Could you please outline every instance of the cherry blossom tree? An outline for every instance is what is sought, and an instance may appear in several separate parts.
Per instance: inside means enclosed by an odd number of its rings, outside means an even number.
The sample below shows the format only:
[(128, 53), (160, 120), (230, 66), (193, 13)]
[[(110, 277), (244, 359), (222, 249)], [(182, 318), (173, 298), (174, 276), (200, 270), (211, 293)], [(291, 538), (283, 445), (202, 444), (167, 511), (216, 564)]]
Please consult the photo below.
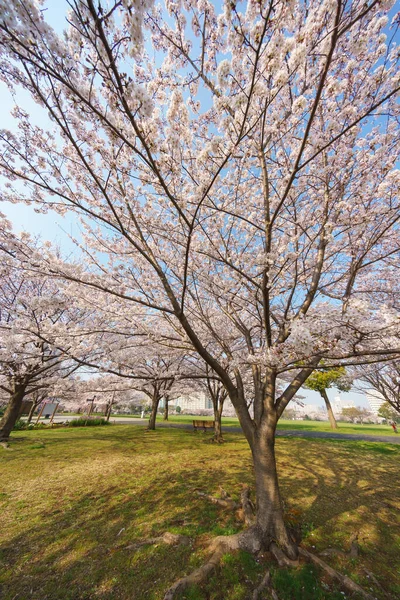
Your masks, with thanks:
[[(0, 21), (1, 77), (13, 92), (23, 87), (47, 112), (55, 128), (47, 130), (35, 125), (23, 106), (14, 107), (19, 132), (2, 131), (0, 169), (9, 182), (2, 199), (35, 203), (39, 210), (73, 211), (81, 217), (85, 233), (81, 249), (86, 255), (88, 268), (65, 264), (48, 254), (48, 271), (68, 281), (82, 283), (109, 303), (113, 297), (125, 309), (154, 322), (153, 334), (164, 344), (189, 346), (219, 376), (236, 410), (254, 461), (257, 512), (255, 525), (230, 539), (221, 539), (213, 546), (217, 559), (228, 548), (258, 549), (279, 545), (285, 555), (295, 560), (299, 550), (285, 528), (276, 468), (274, 445), (276, 424), (289, 402), (320, 362), (332, 367), (370, 362), (400, 351), (396, 339), (400, 319), (392, 296), (399, 283), (392, 277), (399, 252), (399, 172), (396, 168), (399, 148), (399, 50), (394, 40), (399, 17), (390, 18), (393, 0), (318, 0), (312, 3), (295, 0), (224, 2), (220, 11), (207, 0), (185, 0), (154, 7), (149, 1), (71, 1), (66, 35), (58, 35), (46, 21), (40, 5), (18, 0), (3, 4)], [(250, 372), (253, 381), (254, 415), (249, 412), (244, 383)], [(276, 381), (283, 374), (292, 376), (282, 392), (277, 393)], [(192, 580), (184, 578), (165, 595), (169, 599)], [(159, 322), (167, 323), (175, 333), (165, 339)], [(229, 370), (218, 357), (227, 356)]]
[(33, 276), (20, 269), (20, 264), (3, 249), (0, 253), (1, 260), (0, 275), (0, 388), (8, 395), (9, 399), (5, 412), (0, 422), (0, 441), (7, 441), (19, 414), (24, 399), (32, 399), (34, 408), (48, 395), (57, 395), (66, 387), (66, 382), (79, 366), (70, 360), (58, 349), (42, 339), (42, 330), (57, 328), (60, 322), (71, 318), (65, 297), (59, 294), (58, 287), (54, 281)]
[[(120, 394), (129, 390), (139, 392), (147, 398), (151, 406), (148, 429), (154, 430), (161, 400), (168, 401), (171, 395), (183, 387), (183, 382), (191, 378), (201, 377), (193, 367), (193, 363), (185, 363), (184, 346), (173, 348), (157, 343), (157, 338), (151, 332), (155, 320), (150, 318), (150, 323), (140, 315), (127, 311), (122, 315), (120, 301), (103, 304), (92, 300), (88, 306), (89, 300), (80, 297), (81, 311), (86, 307), (91, 317), (84, 322), (66, 323), (58, 328), (58, 332), (51, 331), (51, 341), (61, 352), (83, 368), (89, 369), (94, 377), (87, 379), (84, 383), (86, 395), (100, 392), (101, 397), (107, 395), (107, 403), (110, 409)], [(164, 339), (173, 339), (173, 331), (164, 324), (163, 335)], [(69, 294), (77, 295), (81, 289), (74, 286), (68, 286)], [(48, 343), (47, 331), (43, 331), (41, 339)]]
[(385, 400), (393, 408), (400, 413), (400, 365), (398, 361), (389, 361), (389, 362), (359, 367), (355, 370), (356, 376), (362, 385), (362, 392), (367, 386), (369, 393), (375, 394), (377, 398)]

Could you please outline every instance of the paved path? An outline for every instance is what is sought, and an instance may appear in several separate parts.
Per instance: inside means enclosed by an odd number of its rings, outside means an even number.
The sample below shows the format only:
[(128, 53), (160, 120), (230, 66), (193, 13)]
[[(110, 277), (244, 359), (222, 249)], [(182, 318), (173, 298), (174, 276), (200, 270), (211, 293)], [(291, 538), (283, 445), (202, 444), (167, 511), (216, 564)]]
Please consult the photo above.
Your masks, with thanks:
[[(277, 429), (277, 436), (303, 438), (332, 439), (352, 441), (382, 442), (400, 444), (400, 434), (392, 436), (376, 436), (360, 434), (346, 434), (338, 432), (327, 432), (296, 430), (283, 430)], [(145, 426), (149, 423), (147, 419), (129, 418), (123, 417), (112, 417), (109, 421), (119, 424), (128, 424), (138, 426)], [(192, 425), (188, 423), (171, 423), (157, 422), (156, 428), (177, 428), (181, 429), (192, 430)], [(227, 433), (231, 432), (236, 433), (242, 433), (241, 427), (222, 427), (222, 430)], [(69, 417), (56, 416), (54, 422), (62, 422), (66, 420), (71, 420), (79, 417), (67, 416)]]

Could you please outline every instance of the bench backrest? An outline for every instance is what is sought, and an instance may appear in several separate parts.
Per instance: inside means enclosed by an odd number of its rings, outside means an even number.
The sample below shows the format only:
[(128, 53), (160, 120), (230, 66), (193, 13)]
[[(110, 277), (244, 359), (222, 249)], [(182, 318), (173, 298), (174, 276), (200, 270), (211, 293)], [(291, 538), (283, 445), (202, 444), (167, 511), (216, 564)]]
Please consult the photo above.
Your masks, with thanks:
[(196, 427), (210, 427), (210, 428), (215, 426), (215, 421), (203, 420), (193, 420), (193, 426)]

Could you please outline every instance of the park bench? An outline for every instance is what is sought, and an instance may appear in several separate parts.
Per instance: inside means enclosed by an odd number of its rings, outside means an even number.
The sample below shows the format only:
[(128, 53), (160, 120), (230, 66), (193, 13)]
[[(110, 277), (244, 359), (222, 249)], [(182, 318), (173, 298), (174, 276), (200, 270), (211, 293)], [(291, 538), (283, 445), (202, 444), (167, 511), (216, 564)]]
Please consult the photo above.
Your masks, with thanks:
[(205, 420), (193, 420), (193, 427), (196, 432), (198, 428), (202, 428), (205, 433), (207, 428), (212, 429), (210, 428), (214, 429), (215, 425), (215, 421)]

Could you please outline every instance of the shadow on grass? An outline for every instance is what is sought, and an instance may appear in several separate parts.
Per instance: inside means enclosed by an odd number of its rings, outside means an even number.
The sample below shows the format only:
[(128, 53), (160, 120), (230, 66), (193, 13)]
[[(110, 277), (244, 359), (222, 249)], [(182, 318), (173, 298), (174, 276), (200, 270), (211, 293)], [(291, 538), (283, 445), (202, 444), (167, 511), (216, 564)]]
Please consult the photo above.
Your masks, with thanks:
[[(159, 436), (157, 432), (142, 432), (134, 439), (121, 439), (119, 431), (114, 435), (108, 432), (106, 439), (96, 439), (98, 434), (74, 431), (72, 437), (68, 436), (68, 448), (64, 436), (58, 431), (52, 435), (30, 436), (24, 447), (24, 466), (29, 469), (29, 462), (36, 463), (39, 450), (32, 452), (34, 440), (41, 439), (44, 444), (42, 459), (52, 461), (54, 469), (73, 464), (79, 446), (81, 467), (90, 460), (91, 442), (96, 441), (96, 460), (103, 458), (102, 447), (106, 448), (105, 459), (111, 453), (122, 453), (125, 460), (134, 464), (139, 457), (144, 462), (132, 475), (112, 474), (109, 479), (102, 479), (100, 467), (98, 485), (90, 483), (91, 490), (86, 493), (72, 492), (70, 480), (64, 490), (60, 481), (55, 482), (57, 489), (63, 492), (58, 499), (54, 497), (43, 511), (33, 516), (23, 503), (16, 507), (17, 519), (26, 519), (30, 522), (19, 535), (11, 536), (0, 548), (0, 597), (4, 600), (29, 599), (36, 600), (142, 599), (160, 599), (167, 587), (186, 570), (190, 571), (202, 561), (202, 553), (193, 551), (193, 546), (168, 547), (162, 544), (144, 546), (136, 550), (124, 549), (128, 545), (169, 531), (190, 536), (195, 544), (203, 537), (234, 532), (238, 527), (232, 514), (226, 515), (206, 500), (195, 495), (194, 489), (210, 490), (210, 471), (206, 464), (206, 458), (195, 457), (200, 466), (190, 466), (190, 451), (215, 455), (216, 451), (205, 438), (193, 438), (190, 434), (162, 433), (164, 454), (158, 462), (154, 447)], [(226, 469), (213, 464), (211, 491), (216, 481), (239, 492), (238, 481), (252, 478), (245, 467)], [(16, 446), (9, 459), (10, 463), (15, 462), (23, 449)]]
[[(233, 533), (241, 527), (233, 514), (194, 494), (196, 489), (211, 493), (217, 492), (219, 484), (231, 493), (239, 494), (242, 482), (254, 486), (249, 452), (243, 438), (231, 435), (223, 447), (210, 445), (207, 438), (180, 431), (165, 430), (158, 432), (132, 431), (129, 427), (125, 430), (101, 432), (73, 430), (66, 437), (60, 430), (42, 435), (29, 435), (6, 456), (11, 468), (21, 457), (28, 481), (36, 464), (44, 470), (36, 474), (49, 498), (40, 499), (40, 487), (35, 486), (37, 496), (26, 496), (14, 505), (18, 533), (9, 535), (0, 548), (0, 595), (3, 600), (160, 600), (171, 583), (203, 562), (206, 542), (210, 536)], [(302, 440), (283, 440), (278, 442), (279, 473), (287, 511), (296, 506), (306, 545), (316, 545), (316, 551), (332, 545), (348, 551), (352, 533), (359, 533), (360, 557), (350, 560), (331, 557), (327, 561), (365, 585), (368, 581), (362, 569), (364, 561), (377, 576), (381, 572), (383, 586), (396, 598), (395, 577), (391, 570), (399, 556), (393, 519), (397, 466), (391, 455), (371, 453), (368, 443), (359, 448), (356, 443), (336, 444)], [(187, 598), (203, 600), (245, 600), (268, 565), (256, 563), (252, 557), (242, 555), (237, 559), (226, 559), (217, 576), (202, 590), (189, 590)], [(143, 546), (135, 550), (126, 547), (144, 539), (160, 535), (166, 531), (188, 535), (193, 540), (190, 546), (169, 547), (162, 544)], [(298, 585), (291, 578), (278, 575), (277, 580), (282, 598), (290, 598), (290, 590)], [(336, 592), (321, 591), (316, 598), (337, 598)], [(299, 570), (299, 579), (315, 580), (310, 573)], [(32, 449), (38, 438), (44, 443), (43, 449)], [(383, 598), (383, 592), (375, 587), (376, 598)], [(48, 488), (46, 476), (53, 482)]]
[[(281, 477), (281, 488), (286, 499), (288, 516), (296, 527), (302, 529), (303, 543), (316, 553), (325, 550), (332, 553), (324, 560), (368, 589), (371, 585), (371, 572), (375, 575), (383, 589), (373, 585), (375, 595), (379, 598), (385, 597), (384, 588), (391, 598), (399, 598), (400, 591), (395, 565), (400, 562), (399, 527), (398, 511), (400, 502), (398, 483), (398, 460), (400, 456), (400, 448), (382, 444), (359, 442), (308, 442), (307, 452), (297, 453), (292, 451), (292, 474)], [(353, 541), (358, 544), (358, 556), (350, 557), (349, 552)], [(280, 456), (280, 462), (285, 461), (288, 454), (288, 446)]]

